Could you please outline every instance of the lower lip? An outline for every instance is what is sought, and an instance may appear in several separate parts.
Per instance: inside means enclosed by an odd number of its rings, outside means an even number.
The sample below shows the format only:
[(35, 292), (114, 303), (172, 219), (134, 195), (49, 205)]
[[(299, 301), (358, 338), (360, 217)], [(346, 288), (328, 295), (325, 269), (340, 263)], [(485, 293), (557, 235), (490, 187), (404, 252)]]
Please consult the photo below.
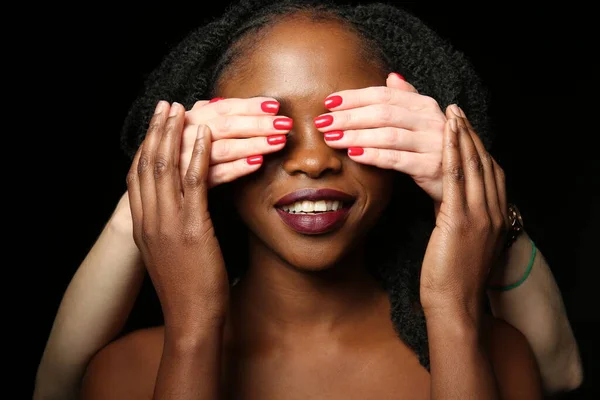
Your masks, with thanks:
[(346, 207), (339, 210), (327, 212), (323, 212), (316, 214), (294, 214), (286, 212), (282, 209), (276, 208), (279, 215), (286, 225), (295, 231), (302, 234), (313, 235), (330, 232), (338, 228), (344, 223), (349, 211), (349, 207)]

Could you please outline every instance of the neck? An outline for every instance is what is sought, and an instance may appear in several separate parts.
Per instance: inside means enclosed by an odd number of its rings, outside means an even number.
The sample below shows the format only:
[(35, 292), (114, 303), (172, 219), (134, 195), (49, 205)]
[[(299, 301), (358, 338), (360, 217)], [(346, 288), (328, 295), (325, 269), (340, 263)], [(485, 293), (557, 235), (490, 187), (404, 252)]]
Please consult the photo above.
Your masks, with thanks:
[(312, 334), (320, 332), (330, 335), (336, 331), (342, 332), (345, 326), (354, 326), (372, 315), (375, 309), (383, 300), (387, 300), (387, 294), (369, 272), (366, 267), (364, 247), (356, 246), (357, 250), (348, 255), (337, 264), (320, 271), (310, 271), (302, 270), (289, 264), (263, 246), (251, 243), (250, 260), (249, 269), (234, 290), (239, 314), (247, 322), (246, 326), (256, 327), (263, 334), (270, 331), (280, 335), (286, 332)]

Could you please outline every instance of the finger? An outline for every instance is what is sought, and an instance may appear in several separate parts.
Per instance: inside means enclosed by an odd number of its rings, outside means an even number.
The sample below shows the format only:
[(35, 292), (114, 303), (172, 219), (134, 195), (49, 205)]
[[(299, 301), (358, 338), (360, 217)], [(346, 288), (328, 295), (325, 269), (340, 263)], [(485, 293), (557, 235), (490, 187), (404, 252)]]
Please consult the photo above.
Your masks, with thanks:
[(280, 104), (277, 100), (271, 97), (254, 97), (252, 98), (229, 98), (214, 102), (205, 101), (196, 103), (192, 109), (186, 113), (186, 124), (200, 125), (211, 119), (221, 116), (229, 116), (234, 115), (247, 116), (273, 115), (279, 113)]
[(456, 119), (460, 145), (460, 150), (462, 159), (465, 178), (465, 188), (468, 207), (481, 210), (483, 209), (487, 211), (486, 192), (484, 178), (484, 170), (483, 165), (463, 117), (458, 116)]
[(504, 221), (508, 222), (508, 202), (507, 198), (506, 187), (505, 174), (503, 169), (499, 166), (495, 160), (493, 160), (493, 166), (495, 178), (496, 188), (498, 199), (499, 208), (504, 220)]
[(420, 132), (414, 132), (406, 129), (393, 127), (383, 127), (385, 128), (362, 129), (339, 131), (329, 131), (324, 133), (324, 138), (327, 144), (333, 148), (347, 148), (351, 147), (374, 148), (406, 151), (411, 152), (427, 153), (434, 151), (439, 151), (441, 139), (438, 133)]
[(143, 143), (142, 143), (135, 154), (127, 176), (127, 190), (133, 222), (133, 234), (137, 244), (140, 237), (141, 239), (141, 223), (143, 219), (143, 211), (142, 202), (139, 184), (138, 169), (138, 165), (142, 149)]
[(317, 129), (323, 132), (335, 130), (342, 130), (376, 128), (392, 126), (415, 131), (436, 129), (441, 131), (443, 127), (444, 123), (443, 119), (428, 115), (420, 111), (413, 111), (402, 106), (385, 104), (371, 104), (371, 105), (323, 114), (315, 118), (314, 122)]
[(193, 216), (197, 211), (208, 211), (207, 196), (208, 184), (207, 180), (212, 142), (210, 128), (205, 125), (200, 125), (197, 129), (196, 141), (195, 141), (190, 164), (184, 179), (183, 193), (184, 195), (184, 213), (188, 218)]
[(451, 209), (456, 210), (465, 211), (466, 207), (465, 180), (462, 158), (460, 151), (460, 139), (463, 139), (458, 133), (457, 119), (449, 117), (444, 130), (442, 161), (443, 178), (442, 203), (447, 205)]
[[(287, 141), (286, 132), (282, 133), (275, 130), (268, 135), (259, 134), (259, 137), (224, 139), (216, 140), (213, 144), (211, 154), (211, 165), (242, 159), (257, 154), (268, 154), (282, 149)], [(194, 126), (185, 126), (183, 135), (179, 165), (180, 173), (183, 180), (189, 165), (195, 141)]]
[(462, 118), (465, 123), (478, 154), (483, 168), (483, 175), (485, 191), (485, 196), (489, 211), (500, 212), (500, 206), (494, 168), (494, 161), (470, 123), (461, 107), (457, 107)]
[(156, 198), (154, 168), (156, 151), (162, 136), (166, 119), (170, 108), (168, 102), (160, 101), (150, 122), (143, 144), (138, 164), (137, 172), (139, 181), (142, 205), (144, 212), (144, 223), (153, 224), (156, 213)]
[(430, 164), (428, 155), (412, 152), (373, 148), (366, 148), (352, 147), (348, 149), (348, 156), (355, 161), (363, 164), (370, 165), (383, 169), (391, 169), (413, 176), (426, 175), (425, 167)]
[[(256, 136), (268, 136), (276, 134), (286, 134), (293, 128), (293, 119), (282, 116), (243, 116), (235, 115), (233, 116), (222, 116), (207, 120), (202, 123), (208, 125), (212, 133), (211, 136), (213, 141), (229, 138), (246, 138)], [(196, 126), (188, 124), (185, 128), (189, 130), (184, 132), (184, 140), (183, 145), (188, 144), (188, 137), (195, 138)]]
[(189, 114), (194, 111), (198, 111), (197, 110), (210, 102), (209, 100), (198, 100), (200, 101), (196, 101), (190, 110), (186, 110), (186, 122)]
[(184, 115), (184, 109), (182, 105), (174, 102), (171, 106), (168, 119), (165, 124), (164, 131), (156, 153), (154, 167), (155, 183), (157, 198), (157, 207), (158, 215), (164, 218), (172, 218), (178, 206), (181, 195), (179, 171), (179, 155), (180, 141), (182, 134)]
[(438, 104), (433, 103), (429, 97), (420, 94), (404, 81), (405, 89), (400, 89), (396, 87), (382, 86), (373, 86), (364, 88), (339, 91), (331, 94), (325, 99), (324, 104), (327, 109), (338, 111), (367, 106), (373, 104), (382, 104), (399, 105), (409, 109), (414, 108), (419, 109), (428, 108)]
[(418, 93), (417, 89), (411, 84), (401, 75), (395, 72), (391, 72), (388, 76), (386, 80), (386, 86), (392, 88), (398, 89), (415, 93)]
[(211, 188), (226, 183), (230, 182), (249, 174), (259, 169), (263, 162), (263, 155), (254, 155), (246, 158), (211, 166), (208, 173), (208, 187)]
[(211, 165), (214, 165), (246, 158), (258, 154), (267, 154), (275, 152), (282, 149), (285, 145), (287, 138), (285, 134), (273, 135), (266, 137), (259, 137), (243, 139), (224, 139), (213, 142), (211, 154)]

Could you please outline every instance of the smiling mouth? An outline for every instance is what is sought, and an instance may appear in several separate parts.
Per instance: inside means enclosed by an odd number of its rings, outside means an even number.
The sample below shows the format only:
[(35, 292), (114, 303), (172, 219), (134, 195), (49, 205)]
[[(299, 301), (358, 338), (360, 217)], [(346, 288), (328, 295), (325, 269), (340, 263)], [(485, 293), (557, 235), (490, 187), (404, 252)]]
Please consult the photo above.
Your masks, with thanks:
[(315, 201), (305, 200), (301, 200), (289, 204), (278, 207), (280, 209), (288, 213), (293, 214), (316, 215), (329, 212), (334, 212), (351, 206), (351, 202), (344, 202), (340, 200), (321, 200)]
[(303, 189), (285, 196), (275, 205), (276, 211), (286, 225), (290, 228), (298, 233), (309, 235), (316, 235), (331, 232), (341, 227), (344, 223), (355, 200), (353, 196), (342, 192), (331, 189)]

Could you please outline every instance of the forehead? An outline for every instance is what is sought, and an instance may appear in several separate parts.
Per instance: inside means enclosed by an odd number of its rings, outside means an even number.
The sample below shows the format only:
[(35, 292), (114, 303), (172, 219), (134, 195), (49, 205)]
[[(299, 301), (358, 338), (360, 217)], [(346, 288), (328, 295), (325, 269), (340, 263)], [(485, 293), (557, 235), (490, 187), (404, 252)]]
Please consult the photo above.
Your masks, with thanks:
[[(316, 20), (309, 17), (284, 18), (260, 33), (258, 40), (250, 40), (251, 46), (244, 45), (240, 56), (243, 60), (239, 71), (230, 71), (220, 87), (226, 92), (223, 97), (249, 97), (259, 95), (267, 95), (277, 97), (277, 92), (294, 93), (298, 96), (308, 96), (321, 91), (328, 92), (385, 84), (385, 73), (366, 57), (365, 44), (360, 36), (341, 22), (326, 20)], [(229, 91), (235, 92), (228, 96)]]

